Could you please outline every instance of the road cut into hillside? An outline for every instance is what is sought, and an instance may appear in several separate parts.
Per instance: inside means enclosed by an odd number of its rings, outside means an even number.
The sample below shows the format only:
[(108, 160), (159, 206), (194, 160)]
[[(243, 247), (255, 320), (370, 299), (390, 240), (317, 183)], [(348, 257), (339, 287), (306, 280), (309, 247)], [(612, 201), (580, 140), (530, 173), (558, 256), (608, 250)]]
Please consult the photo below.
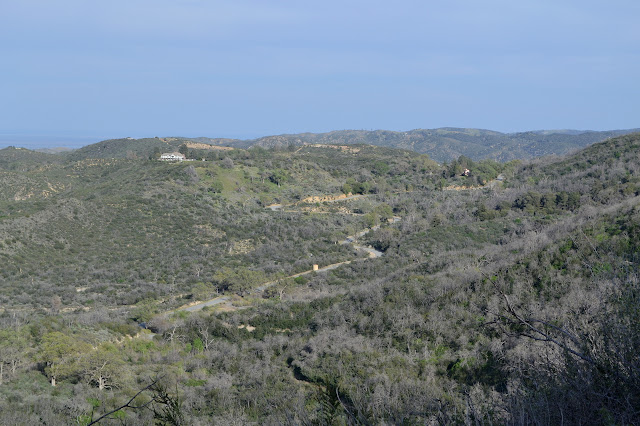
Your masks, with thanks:
[[(363, 251), (367, 253), (368, 257), (361, 260), (374, 259), (383, 256), (384, 253), (373, 248), (355, 244), (356, 240), (372, 231), (379, 229), (381, 225), (377, 225), (373, 227), (363, 230), (354, 235), (346, 237), (340, 244), (344, 245), (349, 244), (355, 249), (359, 251)], [(223, 295), (206, 301), (198, 302), (175, 309), (171, 312), (183, 311), (192, 312), (200, 310), (206, 307), (212, 307), (232, 303), (232, 297), (229, 295)], [(283, 278), (284, 279), (295, 278), (309, 274), (314, 272), (319, 273), (335, 269), (343, 265), (352, 263), (348, 260), (321, 267), (305, 271)], [(280, 279), (265, 283), (249, 291), (249, 295), (256, 295), (261, 293), (282, 280)], [(396, 223), (402, 219), (398, 216), (394, 216), (391, 222)]]

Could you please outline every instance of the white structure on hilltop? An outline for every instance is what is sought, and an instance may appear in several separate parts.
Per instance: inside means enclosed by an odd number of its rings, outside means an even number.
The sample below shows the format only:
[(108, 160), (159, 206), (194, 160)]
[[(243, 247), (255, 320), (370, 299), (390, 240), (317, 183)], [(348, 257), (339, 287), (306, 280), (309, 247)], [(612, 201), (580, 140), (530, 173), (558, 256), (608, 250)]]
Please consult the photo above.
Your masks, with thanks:
[(171, 153), (165, 153), (161, 154), (160, 160), (163, 161), (183, 161), (187, 158), (181, 153), (177, 152), (173, 152)]

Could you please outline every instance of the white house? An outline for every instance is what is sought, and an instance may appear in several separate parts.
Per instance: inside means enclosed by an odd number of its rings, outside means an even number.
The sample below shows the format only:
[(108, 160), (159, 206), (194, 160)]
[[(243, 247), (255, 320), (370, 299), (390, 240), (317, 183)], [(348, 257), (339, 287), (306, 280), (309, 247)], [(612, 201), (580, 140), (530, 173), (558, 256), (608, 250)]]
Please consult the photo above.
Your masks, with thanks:
[(160, 160), (163, 161), (183, 161), (187, 158), (182, 154), (178, 152), (173, 152), (171, 153), (165, 153), (161, 154)]

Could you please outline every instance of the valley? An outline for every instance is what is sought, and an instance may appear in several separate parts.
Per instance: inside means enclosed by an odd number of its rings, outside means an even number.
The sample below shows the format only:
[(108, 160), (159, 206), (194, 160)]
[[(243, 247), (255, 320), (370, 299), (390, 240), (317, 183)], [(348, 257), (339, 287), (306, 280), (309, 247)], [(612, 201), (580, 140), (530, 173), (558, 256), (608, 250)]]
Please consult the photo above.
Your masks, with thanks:
[[(185, 424), (407, 424), (446, 423), (551, 424), (634, 423), (640, 408), (640, 311), (638, 306), (640, 259), (640, 133), (611, 138), (564, 156), (502, 162), (458, 156), (444, 164), (413, 151), (359, 144), (343, 150), (309, 135), (315, 144), (209, 150), (199, 138), (187, 146), (181, 138), (105, 141), (69, 153), (47, 154), (14, 148), (0, 149), (0, 424), (88, 424), (106, 413), (103, 424), (152, 424), (161, 411), (183, 419)], [(185, 152), (189, 162), (160, 162), (158, 144)], [(154, 411), (131, 408), (146, 404)]]

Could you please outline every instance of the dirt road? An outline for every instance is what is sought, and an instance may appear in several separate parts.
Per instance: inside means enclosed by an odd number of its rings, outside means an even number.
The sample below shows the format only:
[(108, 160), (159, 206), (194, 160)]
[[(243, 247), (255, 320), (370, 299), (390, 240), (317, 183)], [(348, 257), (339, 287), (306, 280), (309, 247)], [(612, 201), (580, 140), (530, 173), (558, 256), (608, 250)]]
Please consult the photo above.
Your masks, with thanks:
[[(356, 240), (381, 226), (378, 225), (371, 228), (366, 229), (352, 236), (349, 236), (340, 243), (344, 245), (351, 244), (354, 249), (368, 253), (368, 259), (375, 259), (385, 254), (373, 248), (355, 244)], [(209, 307), (231, 302), (231, 296), (220, 296), (212, 299), (194, 304), (181, 307), (174, 311), (186, 311), (191, 312), (200, 310), (205, 307)], [(351, 261), (344, 261), (321, 267), (314, 271), (313, 269), (298, 273), (284, 278), (295, 278), (309, 274), (313, 272), (319, 273), (335, 269), (343, 265), (351, 263)], [(282, 280), (276, 280), (265, 283), (260, 286), (255, 288), (248, 293), (252, 295), (259, 294)], [(400, 217), (393, 217), (393, 223), (400, 221)]]

